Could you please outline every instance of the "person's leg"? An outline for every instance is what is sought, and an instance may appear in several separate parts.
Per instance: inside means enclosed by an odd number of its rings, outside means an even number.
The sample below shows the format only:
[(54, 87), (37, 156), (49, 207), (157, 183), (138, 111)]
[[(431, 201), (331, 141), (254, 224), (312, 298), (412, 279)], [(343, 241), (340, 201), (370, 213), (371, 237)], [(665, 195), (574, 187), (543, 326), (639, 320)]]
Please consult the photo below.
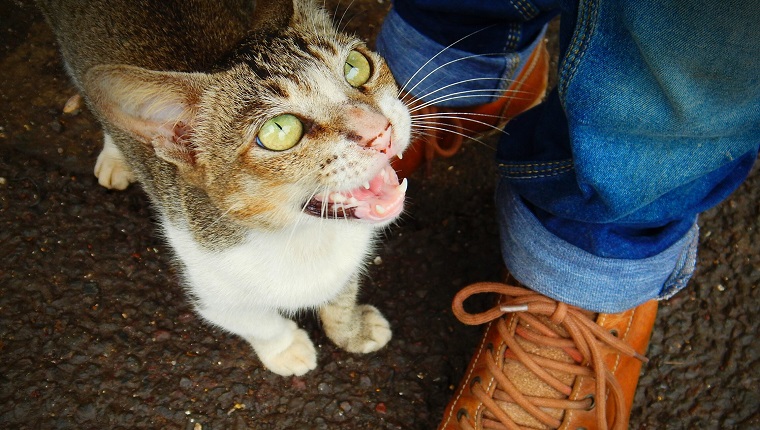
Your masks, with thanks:
[[(639, 370), (637, 359), (645, 350), (657, 307), (651, 299), (669, 297), (687, 284), (695, 266), (698, 235), (696, 214), (720, 202), (743, 181), (757, 158), (760, 135), (760, 62), (753, 52), (760, 42), (760, 32), (752, 19), (760, 14), (760, 4), (749, 2), (634, 2), (624, 5), (614, 2), (582, 1), (579, 7), (564, 13), (559, 86), (545, 104), (510, 124), (499, 148), (500, 181), (497, 194), (504, 260), (512, 275), (531, 290), (488, 284), (468, 287), (455, 299), (455, 313), (467, 323), (493, 321), (445, 417), (441, 429), (466, 428), (489, 420), (535, 428), (626, 428)], [(482, 290), (502, 293), (501, 307), (482, 315), (468, 315), (461, 302)], [(609, 313), (588, 315), (583, 310)]]
[(401, 176), (406, 176), (425, 160), (429, 162), (436, 156), (450, 156), (456, 153), (465, 137), (474, 137), (501, 128), (506, 121), (540, 102), (545, 96), (549, 58), (543, 39), (547, 21), (556, 15), (557, 0), (494, 2), (445, 0), (441, 1), (403, 0), (394, 3), (394, 8), (386, 18), (377, 40), (377, 51), (384, 56), (402, 90), (403, 98), (413, 114), (417, 132), (403, 160), (394, 160), (393, 164)]
[[(760, 115), (760, 84), (757, 77), (758, 59), (753, 52), (760, 42), (760, 35), (751, 19), (760, 13), (755, 2), (631, 2), (625, 5), (614, 2), (582, 1), (579, 6), (569, 5), (563, 14), (559, 87), (546, 104), (510, 124), (499, 150), (499, 169), (502, 176), (497, 192), (504, 258), (509, 271), (532, 290), (490, 284), (470, 286), (456, 297), (455, 312), (466, 323), (493, 321), (447, 411), (441, 429), (474, 428), (488, 420), (504, 424), (554, 428), (571, 424), (588, 428), (625, 427), (643, 354), (657, 307), (648, 299), (669, 297), (686, 284), (694, 267), (697, 239), (696, 214), (724, 199), (745, 177), (757, 156)], [(482, 315), (467, 315), (461, 304), (469, 295), (484, 291), (501, 292), (502, 304)], [(422, 66), (430, 52), (409, 61)], [(468, 80), (466, 68), (456, 77)]]
[(760, 3), (743, 1), (709, 2), (664, 2), (660, 1), (608, 2), (583, 1), (579, 7), (563, 15), (559, 85), (545, 104), (508, 125), (499, 149), (499, 169), (502, 177), (497, 193), (503, 230), (503, 251), (510, 273), (534, 290), (564, 302), (598, 312), (620, 312), (654, 298), (668, 297), (685, 285), (694, 267), (697, 238), (696, 215), (720, 202), (744, 180), (757, 157), (760, 133), (760, 59), (754, 54), (760, 41), (760, 29), (751, 20), (760, 14)]
[(377, 39), (377, 50), (386, 60), (396, 79), (405, 91), (418, 99), (435, 102), (436, 106), (473, 106), (493, 101), (508, 87), (512, 79), (518, 74), (544, 33), (546, 24), (555, 14), (559, 0), (489, 2), (470, 0), (395, 0), (393, 8), (386, 17)]

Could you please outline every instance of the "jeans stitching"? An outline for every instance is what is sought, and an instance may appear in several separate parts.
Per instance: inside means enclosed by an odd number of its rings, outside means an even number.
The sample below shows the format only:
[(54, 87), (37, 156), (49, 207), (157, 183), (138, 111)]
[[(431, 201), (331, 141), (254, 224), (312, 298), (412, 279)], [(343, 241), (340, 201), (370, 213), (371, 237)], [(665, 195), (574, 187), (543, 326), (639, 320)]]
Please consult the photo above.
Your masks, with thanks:
[(530, 19), (529, 14), (521, 0), (511, 0), (510, 3), (516, 11), (520, 14), (523, 19), (528, 20)]
[(568, 168), (569, 169), (557, 170), (557, 171), (544, 174), (524, 175), (525, 176), (513, 175), (503, 175), (506, 179), (515, 180), (525, 180), (540, 179), (552, 177), (556, 176), (563, 173), (573, 170)]
[(498, 166), (501, 167), (511, 168), (516, 167), (538, 167), (543, 166), (562, 165), (566, 165), (573, 162), (570, 160), (562, 160), (560, 161), (551, 161), (535, 163), (523, 164), (525, 163), (516, 163), (512, 164), (506, 163), (499, 163)]
[(520, 28), (519, 24), (511, 23), (509, 27), (507, 39), (505, 45), (505, 52), (510, 52), (515, 51), (516, 47), (519, 42)]
[(532, 2), (524, 0), (519, 0), (524, 6), (529, 16), (528, 19), (532, 19), (536, 17), (538, 15), (539, 11), (539, 10)]
[(560, 76), (559, 92), (562, 99), (565, 99), (567, 90), (576, 73), (582, 57), (588, 49), (588, 42), (597, 24), (597, 20), (599, 12), (599, 2), (602, 0), (590, 0), (581, 2), (575, 31), (572, 40), (562, 61)]
[[(536, 179), (556, 176), (573, 170), (574, 166), (570, 160), (563, 162), (549, 162), (541, 164), (527, 164), (523, 165), (515, 164), (506, 164), (500, 163), (498, 166), (502, 177), (513, 179)], [(526, 168), (533, 168), (530, 170), (523, 170)], [(545, 165), (548, 168), (540, 168)]]

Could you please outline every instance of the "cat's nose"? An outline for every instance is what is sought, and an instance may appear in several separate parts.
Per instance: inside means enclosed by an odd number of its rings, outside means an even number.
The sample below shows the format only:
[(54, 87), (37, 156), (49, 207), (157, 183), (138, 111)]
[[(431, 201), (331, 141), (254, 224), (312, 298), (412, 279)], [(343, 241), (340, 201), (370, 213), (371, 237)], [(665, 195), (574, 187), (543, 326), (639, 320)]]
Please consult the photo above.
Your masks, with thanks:
[(362, 147), (369, 148), (385, 153), (390, 148), (391, 144), (392, 127), (387, 118), (383, 115), (363, 107), (351, 107), (347, 114), (347, 124), (349, 128), (349, 138)]

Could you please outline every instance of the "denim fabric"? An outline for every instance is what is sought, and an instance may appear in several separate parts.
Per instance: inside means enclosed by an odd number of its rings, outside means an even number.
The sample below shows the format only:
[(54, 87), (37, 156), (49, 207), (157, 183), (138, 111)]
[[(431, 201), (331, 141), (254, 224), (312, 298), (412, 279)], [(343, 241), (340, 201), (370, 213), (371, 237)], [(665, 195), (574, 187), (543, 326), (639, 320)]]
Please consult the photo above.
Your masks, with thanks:
[(657, 255), (643, 259), (623, 259), (599, 257), (561, 240), (548, 231), (512, 190), (507, 182), (499, 182), (496, 193), (498, 216), (501, 232), (501, 246), (506, 265), (515, 278), (532, 289), (557, 300), (597, 312), (616, 313), (633, 307), (652, 298), (668, 298), (685, 286), (693, 271), (698, 241), (698, 228), (693, 218), (688, 232), (675, 243)]
[[(545, 23), (558, 13), (558, 0), (518, 0), (484, 1), (436, 0), (395, 0), (393, 9), (399, 16), (419, 33), (441, 46), (448, 46), (456, 43), (457, 48), (466, 52), (478, 54), (507, 53), (522, 51), (535, 40), (542, 31)], [(479, 33), (478, 37), (468, 37), (475, 32)], [(441, 25), (452, 22), (456, 25)]]
[[(512, 78), (518, 74), (535, 46), (544, 37), (545, 27), (544, 22), (527, 42), (521, 37), (519, 29), (506, 41), (492, 51), (476, 53), (460, 49), (460, 44), (468, 40), (481, 40), (482, 33), (468, 31), (460, 43), (456, 43), (452, 46), (440, 44), (417, 30), (404, 20), (399, 14), (392, 10), (386, 17), (376, 42), (377, 51), (384, 56), (396, 80), (403, 90), (427, 102), (433, 102), (439, 106), (469, 106), (492, 102), (509, 87)], [(523, 49), (516, 51), (510, 47), (520, 45)], [(504, 54), (505, 49), (513, 51)]]
[[(619, 312), (653, 298), (666, 298), (685, 285), (694, 269), (697, 239), (696, 214), (720, 202), (743, 181), (756, 159), (760, 137), (760, 57), (755, 53), (760, 43), (760, 27), (755, 22), (760, 13), (760, 2), (738, 1), (583, 0), (578, 3), (563, 2), (558, 87), (544, 104), (509, 124), (498, 151), (500, 178), (497, 196), (505, 264), (520, 282), (543, 294), (594, 311)], [(403, 51), (407, 63), (420, 65), (439, 51), (430, 48), (440, 44), (415, 42), (420, 52)], [(469, 66), (469, 59), (457, 62), (452, 75), (466, 80), (477, 72), (489, 76), (502, 76), (504, 68), (489, 73)], [(442, 28), (457, 28), (457, 19), (434, 23)], [(391, 47), (391, 36), (403, 37), (403, 31), (389, 32), (383, 46)], [(462, 11), (484, 2), (460, 1)], [(394, 57), (403, 53), (390, 49), (384, 55)], [(398, 63), (389, 57), (392, 72)], [(469, 104), (483, 103), (474, 99)]]

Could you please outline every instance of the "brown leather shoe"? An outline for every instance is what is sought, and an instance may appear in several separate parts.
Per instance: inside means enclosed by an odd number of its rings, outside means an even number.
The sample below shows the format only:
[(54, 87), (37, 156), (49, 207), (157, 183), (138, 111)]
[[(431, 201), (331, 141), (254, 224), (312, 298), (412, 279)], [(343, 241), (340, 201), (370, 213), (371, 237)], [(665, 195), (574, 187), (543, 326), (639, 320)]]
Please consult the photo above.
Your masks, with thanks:
[[(469, 429), (626, 429), (640, 370), (656, 316), (657, 302), (651, 301), (620, 314), (594, 314), (554, 300), (524, 288), (496, 283), (479, 283), (468, 286), (458, 293), (453, 302), (453, 312), (463, 323), (472, 325), (488, 323), (486, 333), (468, 368), (464, 378), (446, 409), (439, 430)], [(476, 314), (467, 313), (462, 305), (468, 297), (481, 293), (501, 294), (499, 304), (490, 310)]]
[(413, 100), (409, 105), (413, 117), (425, 118), (426, 126), (415, 137), (401, 159), (396, 158), (391, 162), (401, 177), (406, 177), (419, 167), (424, 161), (429, 164), (435, 156), (444, 157), (453, 156), (459, 149), (465, 139), (478, 138), (493, 131), (502, 129), (508, 121), (543, 101), (547, 88), (549, 64), (549, 54), (544, 39), (536, 47), (529, 57), (524, 67), (509, 87), (496, 101), (481, 105), (457, 108), (441, 108), (433, 105), (422, 107), (423, 101)]

